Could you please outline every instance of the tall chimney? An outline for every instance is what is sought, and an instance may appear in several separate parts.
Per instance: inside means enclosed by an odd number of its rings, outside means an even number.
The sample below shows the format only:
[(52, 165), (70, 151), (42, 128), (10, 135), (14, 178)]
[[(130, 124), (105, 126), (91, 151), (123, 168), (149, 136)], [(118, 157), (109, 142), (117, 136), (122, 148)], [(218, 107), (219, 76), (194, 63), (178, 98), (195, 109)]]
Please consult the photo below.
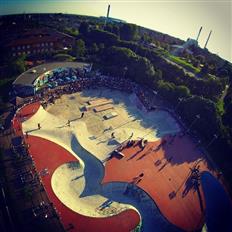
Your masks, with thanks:
[(209, 34), (205, 44), (204, 49), (206, 48), (211, 35), (212, 31), (212, 29)]
[(110, 5), (108, 5), (107, 16), (107, 20), (109, 17), (110, 9)]
[(202, 26), (201, 26), (197, 37), (196, 39), (197, 43), (202, 29)]
[(104, 27), (105, 27), (108, 21), (109, 16), (110, 12), (110, 5), (108, 5), (107, 13), (107, 17), (105, 18)]

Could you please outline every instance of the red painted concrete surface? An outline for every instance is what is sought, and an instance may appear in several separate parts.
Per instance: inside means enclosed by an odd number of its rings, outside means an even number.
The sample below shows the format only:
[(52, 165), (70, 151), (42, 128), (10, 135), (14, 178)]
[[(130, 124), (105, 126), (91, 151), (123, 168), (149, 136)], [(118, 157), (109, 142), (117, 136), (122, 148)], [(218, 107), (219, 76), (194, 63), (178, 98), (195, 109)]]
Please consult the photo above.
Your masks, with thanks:
[[(105, 172), (103, 183), (118, 181), (129, 182), (133, 182), (142, 173), (144, 174), (140, 181), (137, 185), (150, 195), (166, 219), (177, 226), (187, 231), (194, 231), (202, 226), (204, 217), (200, 206), (199, 195), (193, 188), (189, 190), (185, 196), (181, 196), (186, 187), (185, 183), (190, 174), (190, 168), (193, 167), (197, 160), (200, 162), (198, 163), (200, 171), (209, 170), (207, 163), (204, 159), (200, 161), (203, 157), (196, 147), (187, 136), (181, 137), (177, 136), (172, 140), (171, 136), (167, 136), (165, 139), (168, 142), (164, 145), (159, 145), (164, 141), (164, 138), (155, 142), (149, 142), (143, 151), (141, 149), (138, 145), (123, 149), (122, 153), (126, 156), (121, 159), (113, 158), (106, 163)], [(202, 198), (202, 204), (204, 209), (205, 205), (201, 187), (199, 187)], [(174, 191), (176, 192), (176, 196), (170, 199), (169, 194)], [(153, 151), (160, 146), (160, 150)], [(167, 159), (171, 159), (169, 163)], [(157, 165), (159, 161), (161, 164)]]
[(15, 116), (12, 120), (12, 125), (14, 129), (16, 135), (21, 136), (22, 134), (22, 128), (21, 123), (26, 120), (27, 120), (35, 114), (38, 110), (40, 106), (40, 102), (37, 102), (33, 103), (26, 105), (19, 110), (17, 112)]

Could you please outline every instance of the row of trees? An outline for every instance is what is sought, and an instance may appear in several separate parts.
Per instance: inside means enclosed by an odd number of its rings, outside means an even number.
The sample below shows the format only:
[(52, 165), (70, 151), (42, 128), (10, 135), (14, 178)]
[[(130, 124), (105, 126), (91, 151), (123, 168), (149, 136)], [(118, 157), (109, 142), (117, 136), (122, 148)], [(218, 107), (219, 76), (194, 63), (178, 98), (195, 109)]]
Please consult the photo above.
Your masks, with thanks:
[(131, 50), (127, 48), (121, 47), (111, 46), (113, 47), (106, 48), (101, 54), (101, 58), (103, 63), (109, 67), (111, 68), (106, 70), (112, 74), (119, 75), (118, 70), (122, 75), (135, 81), (142, 84), (148, 84), (155, 82), (159, 79), (161, 79), (161, 74), (158, 69), (157, 71), (148, 59), (144, 57), (139, 56)]
[(150, 49), (145, 48), (132, 41), (118, 41), (118, 46), (126, 47), (130, 49), (140, 56), (146, 56), (146, 58), (150, 60), (153, 65), (162, 71), (164, 81), (170, 82), (176, 85), (183, 85), (189, 88), (192, 94), (202, 96), (210, 99), (216, 101), (221, 94), (224, 89), (228, 79), (222, 78), (222, 79), (210, 77), (204, 78), (198, 78), (190, 76), (181, 69), (180, 68), (169, 63), (164, 59), (161, 56), (158, 52)]
[[(122, 40), (127, 40), (129, 41), (136, 40), (139, 38), (138, 31), (138, 27), (134, 24), (122, 23), (124, 24), (108, 24), (101, 27), (104, 27), (104, 31), (106, 31), (115, 35)], [(85, 36), (91, 31), (89, 23), (84, 21), (80, 24), (79, 31), (81, 34)], [(94, 30), (97, 29), (99, 29), (99, 26), (98, 28), (94, 28)]]

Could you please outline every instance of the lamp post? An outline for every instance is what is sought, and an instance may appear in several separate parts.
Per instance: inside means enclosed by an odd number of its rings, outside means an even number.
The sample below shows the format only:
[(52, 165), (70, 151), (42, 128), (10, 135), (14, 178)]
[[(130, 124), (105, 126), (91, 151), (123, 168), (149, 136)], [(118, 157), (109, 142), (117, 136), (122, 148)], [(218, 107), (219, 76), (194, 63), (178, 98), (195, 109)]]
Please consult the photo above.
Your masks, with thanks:
[(214, 134), (212, 139), (210, 141), (205, 148), (206, 149), (208, 149), (210, 146), (218, 137), (216, 134)]
[(126, 73), (128, 70), (127, 66), (125, 66), (124, 69), (123, 78), (125, 78)]
[(195, 123), (196, 123), (199, 118), (200, 120), (200, 116), (198, 113), (195, 117), (195, 118), (190, 125), (186, 132), (190, 131), (190, 130)]
[(174, 108), (174, 113), (176, 111), (180, 104), (183, 100), (183, 98), (178, 98), (178, 102), (176, 106)]

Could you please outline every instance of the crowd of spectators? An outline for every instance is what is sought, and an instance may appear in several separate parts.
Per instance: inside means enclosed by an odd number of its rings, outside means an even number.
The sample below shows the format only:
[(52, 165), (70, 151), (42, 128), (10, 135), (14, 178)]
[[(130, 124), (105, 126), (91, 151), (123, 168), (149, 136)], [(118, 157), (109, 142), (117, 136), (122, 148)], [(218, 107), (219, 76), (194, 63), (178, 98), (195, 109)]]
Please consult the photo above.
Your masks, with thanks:
[[(86, 75), (82, 73), (73, 81), (69, 81), (67, 78), (65, 79), (66, 72), (65, 71), (62, 78), (59, 73), (59, 79), (68, 80), (62, 84), (64, 85), (59, 85), (53, 88), (50, 88), (51, 84), (49, 84), (43, 88), (40, 89), (31, 100), (36, 101), (40, 101), (45, 106), (48, 104), (52, 103), (62, 95), (65, 94), (69, 94), (82, 91), (82, 90), (87, 89), (93, 88), (104, 87), (113, 89), (130, 93), (135, 93), (137, 97), (143, 105), (147, 111), (154, 109), (153, 104), (152, 98), (154, 98), (154, 94), (150, 93), (147, 89), (128, 79), (124, 79), (119, 77), (115, 77), (102, 75), (96, 75), (90, 74)], [(50, 79), (53, 80), (53, 78)]]

